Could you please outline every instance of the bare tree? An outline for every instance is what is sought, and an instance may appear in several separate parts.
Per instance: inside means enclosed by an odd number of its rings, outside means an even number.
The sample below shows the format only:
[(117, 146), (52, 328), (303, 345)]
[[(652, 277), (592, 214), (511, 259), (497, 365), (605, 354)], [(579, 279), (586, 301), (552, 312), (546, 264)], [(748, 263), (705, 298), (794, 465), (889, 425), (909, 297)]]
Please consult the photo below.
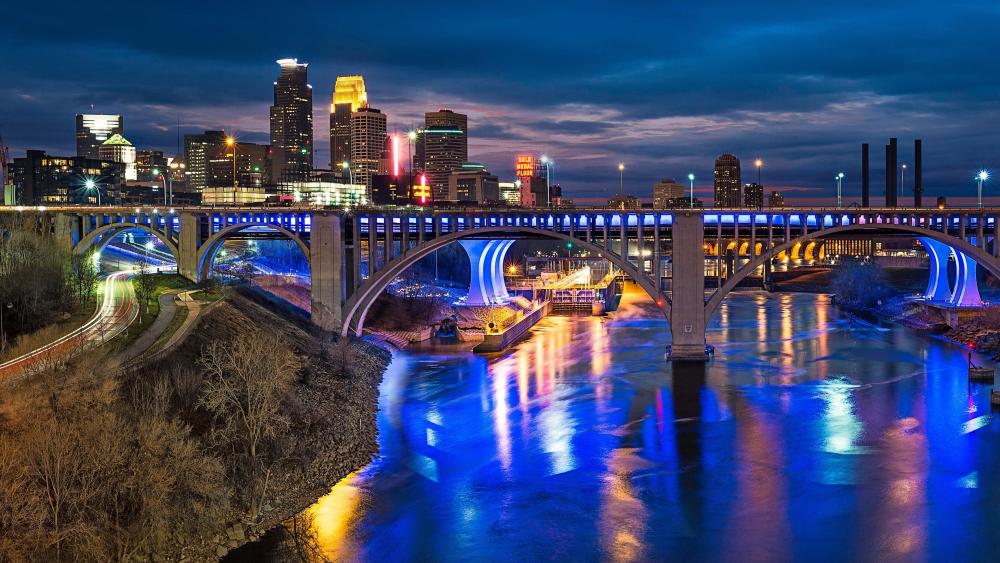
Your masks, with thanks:
[(150, 268), (147, 260), (143, 256), (138, 263), (138, 268), (133, 286), (137, 299), (140, 303), (140, 311), (144, 306), (148, 314), (150, 300), (155, 290), (156, 284), (156, 280)]
[(273, 332), (247, 328), (229, 340), (215, 340), (205, 348), (198, 362), (207, 375), (200, 404), (213, 414), (221, 424), (213, 434), (217, 443), (239, 449), (246, 462), (236, 469), (246, 478), (245, 488), (250, 516), (254, 519), (259, 515), (267, 493), (267, 483), (270, 476), (269, 461), (262, 453), (266, 441), (276, 437), (289, 426), (289, 420), (281, 406), (295, 381), (302, 364), (283, 338)]

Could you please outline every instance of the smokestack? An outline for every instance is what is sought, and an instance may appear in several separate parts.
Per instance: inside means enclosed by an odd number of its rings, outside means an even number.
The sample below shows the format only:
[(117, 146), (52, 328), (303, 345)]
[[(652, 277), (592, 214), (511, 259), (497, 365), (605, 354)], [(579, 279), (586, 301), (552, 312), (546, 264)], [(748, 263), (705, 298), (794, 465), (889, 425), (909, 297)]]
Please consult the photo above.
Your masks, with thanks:
[(922, 207), (922, 140), (916, 139), (914, 142), (914, 206), (918, 208)]
[(861, 161), (862, 203), (862, 207), (866, 208), (870, 207), (870, 195), (869, 172), (869, 147), (868, 143), (862, 144)]

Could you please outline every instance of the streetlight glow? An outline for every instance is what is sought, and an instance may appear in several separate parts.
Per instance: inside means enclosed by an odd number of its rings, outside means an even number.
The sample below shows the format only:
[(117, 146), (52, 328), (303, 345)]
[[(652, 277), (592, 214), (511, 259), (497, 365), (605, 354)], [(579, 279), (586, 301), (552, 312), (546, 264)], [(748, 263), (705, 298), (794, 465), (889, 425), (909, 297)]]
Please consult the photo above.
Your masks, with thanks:
[(233, 136), (230, 136), (226, 137), (225, 142), (227, 146), (232, 146), (235, 144), (235, 140)]
[(986, 181), (989, 177), (989, 173), (985, 170), (981, 170), (977, 175), (977, 179), (981, 181)]

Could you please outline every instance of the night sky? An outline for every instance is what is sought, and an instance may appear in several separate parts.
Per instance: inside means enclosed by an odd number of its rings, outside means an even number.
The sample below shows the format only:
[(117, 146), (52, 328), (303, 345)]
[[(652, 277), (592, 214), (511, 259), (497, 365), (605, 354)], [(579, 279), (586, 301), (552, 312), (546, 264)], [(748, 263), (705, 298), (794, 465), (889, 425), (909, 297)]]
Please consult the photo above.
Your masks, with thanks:
[[(0, 45), (6, 53), (0, 66), (0, 132), (16, 157), (29, 147), (73, 155), (75, 112), (124, 113), (127, 138), (140, 147), (176, 152), (176, 122), (185, 133), (224, 128), (251, 142), (268, 142), (268, 113), (278, 58), (293, 57), (308, 63), (315, 108), (316, 166), (328, 163), (328, 104), (336, 75), (364, 74), (371, 104), (389, 114), (389, 129), (405, 130), (421, 121), (423, 111), (447, 107), (470, 115), (470, 159), (484, 162), (502, 178), (512, 177), (515, 152), (546, 153), (556, 160), (555, 179), (570, 197), (594, 197), (618, 191), (618, 161), (626, 162), (625, 190), (647, 198), (655, 180), (695, 173), (703, 194), (709, 191), (713, 160), (721, 152), (733, 152), (743, 160), (744, 181), (754, 180), (753, 158), (764, 159), (763, 184), (806, 202), (834, 194), (834, 173), (846, 171), (846, 200), (860, 198), (860, 142), (871, 143), (873, 194), (883, 194), (883, 147), (891, 135), (900, 139), (900, 161), (912, 163), (912, 139), (923, 138), (926, 195), (975, 195), (973, 173), (981, 166), (1000, 173), (1000, 65), (1000, 3), (993, 1), (941, 2), (805, 1), (739, 2), (708, 1), (515, 3), (431, 2), (74, 2), (50, 0), (41, 4), (9, 2), (0, 17)], [(1000, 186), (991, 180), (986, 193), (1000, 196)]]

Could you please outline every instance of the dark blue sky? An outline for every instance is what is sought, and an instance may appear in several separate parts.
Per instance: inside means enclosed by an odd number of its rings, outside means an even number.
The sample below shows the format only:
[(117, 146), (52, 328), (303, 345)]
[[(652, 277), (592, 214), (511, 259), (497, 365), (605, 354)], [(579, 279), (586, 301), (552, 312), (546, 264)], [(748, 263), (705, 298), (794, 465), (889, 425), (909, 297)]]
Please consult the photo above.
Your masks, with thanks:
[[(556, 178), (573, 198), (597, 196), (618, 191), (617, 161), (626, 162), (625, 190), (646, 197), (656, 179), (696, 173), (698, 186), (709, 187), (714, 156), (731, 151), (743, 159), (745, 181), (751, 181), (753, 157), (765, 159), (764, 183), (805, 199), (833, 194), (833, 174), (845, 171), (847, 200), (859, 192), (859, 144), (872, 144), (873, 192), (882, 194), (882, 147), (891, 135), (901, 139), (900, 160), (912, 160), (912, 138), (924, 138), (925, 190), (930, 196), (974, 194), (973, 173), (979, 166), (1000, 171), (1000, 64), (1000, 4), (994, 1), (818, 2), (787, 0), (759, 3), (711, 0), (614, 3), (587, 1), (552, 3), (394, 2), (90, 2), (49, 1), (39, 4), (11, 2), (0, 19), (0, 77), (0, 133), (18, 156), (28, 147), (73, 153), (73, 114), (90, 110), (125, 114), (126, 136), (140, 147), (174, 152), (176, 120), (186, 133), (212, 128), (235, 129), (245, 141), (267, 142), (267, 112), (279, 57), (295, 57), (308, 62), (315, 95), (317, 166), (328, 162), (328, 102), (336, 75), (363, 73), (372, 105), (388, 113), (391, 128), (407, 129), (427, 111), (446, 106), (470, 114), (470, 159), (486, 162), (501, 177), (511, 176), (515, 152), (549, 153), (556, 161)], [(1000, 184), (986, 189), (1000, 196)]]

